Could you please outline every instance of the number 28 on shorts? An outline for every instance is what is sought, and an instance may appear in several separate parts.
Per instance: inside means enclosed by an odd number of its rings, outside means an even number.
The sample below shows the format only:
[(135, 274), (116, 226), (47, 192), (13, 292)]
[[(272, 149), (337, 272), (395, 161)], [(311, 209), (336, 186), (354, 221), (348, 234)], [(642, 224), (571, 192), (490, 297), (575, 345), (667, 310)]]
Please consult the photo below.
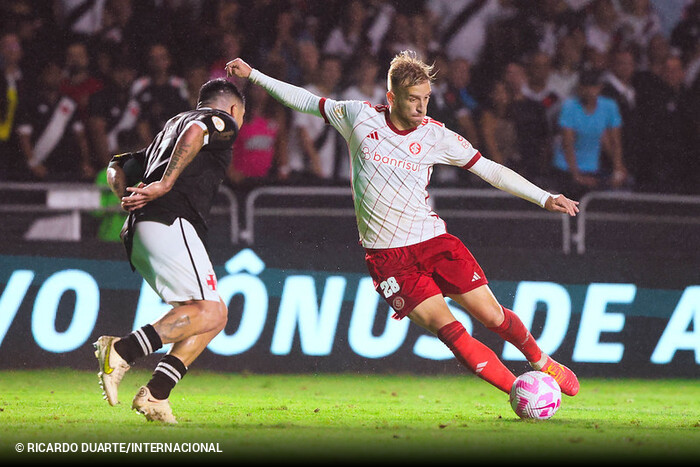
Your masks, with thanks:
[(393, 276), (385, 280), (380, 283), (380, 288), (385, 298), (389, 298), (394, 294), (400, 291), (400, 286), (397, 282)]

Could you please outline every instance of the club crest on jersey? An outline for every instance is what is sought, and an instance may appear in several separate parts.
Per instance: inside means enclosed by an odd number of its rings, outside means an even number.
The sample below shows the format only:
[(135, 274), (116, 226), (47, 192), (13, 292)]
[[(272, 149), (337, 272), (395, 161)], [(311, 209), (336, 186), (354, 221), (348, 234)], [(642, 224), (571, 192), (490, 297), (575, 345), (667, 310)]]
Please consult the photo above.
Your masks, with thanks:
[(410, 150), (411, 154), (416, 155), (420, 153), (422, 149), (421, 145), (417, 142), (414, 142), (409, 145), (409, 152)]
[(212, 116), (212, 121), (216, 129), (220, 132), (224, 130), (225, 126), (225, 122), (220, 118), (216, 116)]
[(206, 283), (210, 290), (215, 291), (216, 291), (217, 285), (217, 281), (216, 277), (213, 273), (209, 273), (207, 276)]
[(399, 311), (403, 309), (405, 305), (405, 301), (402, 297), (398, 296), (393, 299), (392, 306), (394, 310)]
[(345, 114), (345, 111), (343, 106), (339, 104), (338, 104), (334, 106), (333, 111), (338, 118), (344, 118)]

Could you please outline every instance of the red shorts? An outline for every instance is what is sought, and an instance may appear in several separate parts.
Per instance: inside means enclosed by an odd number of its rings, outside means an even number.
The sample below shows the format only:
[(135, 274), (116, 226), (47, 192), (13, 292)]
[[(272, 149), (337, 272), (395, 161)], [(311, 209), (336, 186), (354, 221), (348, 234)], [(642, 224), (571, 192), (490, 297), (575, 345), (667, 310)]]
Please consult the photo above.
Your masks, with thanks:
[(396, 312), (392, 317), (400, 320), (407, 315), (418, 305), (425, 300), (435, 295), (462, 294), (488, 283), (483, 271), (471, 253), (459, 239), (449, 234), (444, 234), (432, 239), (410, 246), (385, 249), (366, 249), (365, 259), (376, 290)]

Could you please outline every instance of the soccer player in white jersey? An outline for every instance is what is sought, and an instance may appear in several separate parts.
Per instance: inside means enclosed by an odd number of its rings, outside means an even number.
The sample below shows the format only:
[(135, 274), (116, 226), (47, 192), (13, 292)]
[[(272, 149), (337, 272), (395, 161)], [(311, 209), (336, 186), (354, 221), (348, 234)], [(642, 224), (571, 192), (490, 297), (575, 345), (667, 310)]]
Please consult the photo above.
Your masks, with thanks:
[(521, 351), (534, 369), (548, 373), (556, 379), (565, 394), (572, 396), (578, 392), (579, 384), (575, 374), (543, 352), (516, 314), (499, 304), (488, 286), (485, 274), (472, 255), (459, 239), (447, 233), (445, 223), (429, 206), (427, 188), (434, 164), (447, 164), (465, 168), (498, 188), (537, 204), (552, 212), (575, 216), (578, 211), (577, 202), (560, 195), (551, 195), (509, 169), (484, 157), (464, 138), (425, 115), (431, 92), (432, 68), (418, 59), (413, 52), (405, 51), (393, 58), (388, 74), (387, 106), (355, 101), (337, 101), (315, 95), (305, 90), (269, 77), (237, 58), (226, 64), (227, 75), (246, 78), (264, 88), (275, 98), (292, 109), (320, 117), (340, 132), (347, 142), (352, 170), (352, 190), (360, 241), (366, 252), (366, 262), (377, 291), (395, 311), (394, 318), (406, 317), (437, 336), (464, 366), (502, 391), (509, 393), (515, 377), (489, 348), (469, 335), (461, 323), (455, 319), (443, 297), (449, 297), (461, 305), (475, 318)]

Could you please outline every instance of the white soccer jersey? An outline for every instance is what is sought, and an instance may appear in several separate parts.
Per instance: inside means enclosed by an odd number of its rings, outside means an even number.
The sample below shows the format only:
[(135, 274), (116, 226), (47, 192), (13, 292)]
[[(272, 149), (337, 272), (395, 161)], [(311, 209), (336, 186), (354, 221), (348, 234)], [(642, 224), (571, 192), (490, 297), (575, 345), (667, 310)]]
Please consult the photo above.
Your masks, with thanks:
[(373, 106), (366, 102), (354, 101), (338, 101), (317, 96), (303, 89), (269, 77), (253, 69), (248, 77), (254, 82), (264, 87), (273, 97), (292, 109), (321, 117), (340, 132), (347, 142), (352, 173), (352, 189), (360, 240), (364, 248), (381, 249), (407, 246), (428, 240), (446, 232), (445, 224), (430, 207), (427, 189), (434, 164), (446, 164), (463, 167), (497, 188), (544, 207), (551, 195), (511, 170), (482, 156), (468, 141), (439, 122), (426, 117), (420, 125), (410, 130), (398, 130), (389, 119), (390, 107), (382, 105)]
[(409, 130), (398, 130), (389, 119), (389, 106), (373, 106), (366, 102), (321, 99), (319, 107), (325, 120), (339, 131), (348, 143), (352, 172), (352, 190), (360, 240), (364, 248), (381, 249), (407, 246), (428, 240), (446, 232), (445, 224), (429, 205), (427, 188), (434, 164), (447, 164), (467, 168), (471, 167), (480, 157), (480, 153), (463, 137), (448, 129), (441, 123), (428, 117), (416, 128)]

